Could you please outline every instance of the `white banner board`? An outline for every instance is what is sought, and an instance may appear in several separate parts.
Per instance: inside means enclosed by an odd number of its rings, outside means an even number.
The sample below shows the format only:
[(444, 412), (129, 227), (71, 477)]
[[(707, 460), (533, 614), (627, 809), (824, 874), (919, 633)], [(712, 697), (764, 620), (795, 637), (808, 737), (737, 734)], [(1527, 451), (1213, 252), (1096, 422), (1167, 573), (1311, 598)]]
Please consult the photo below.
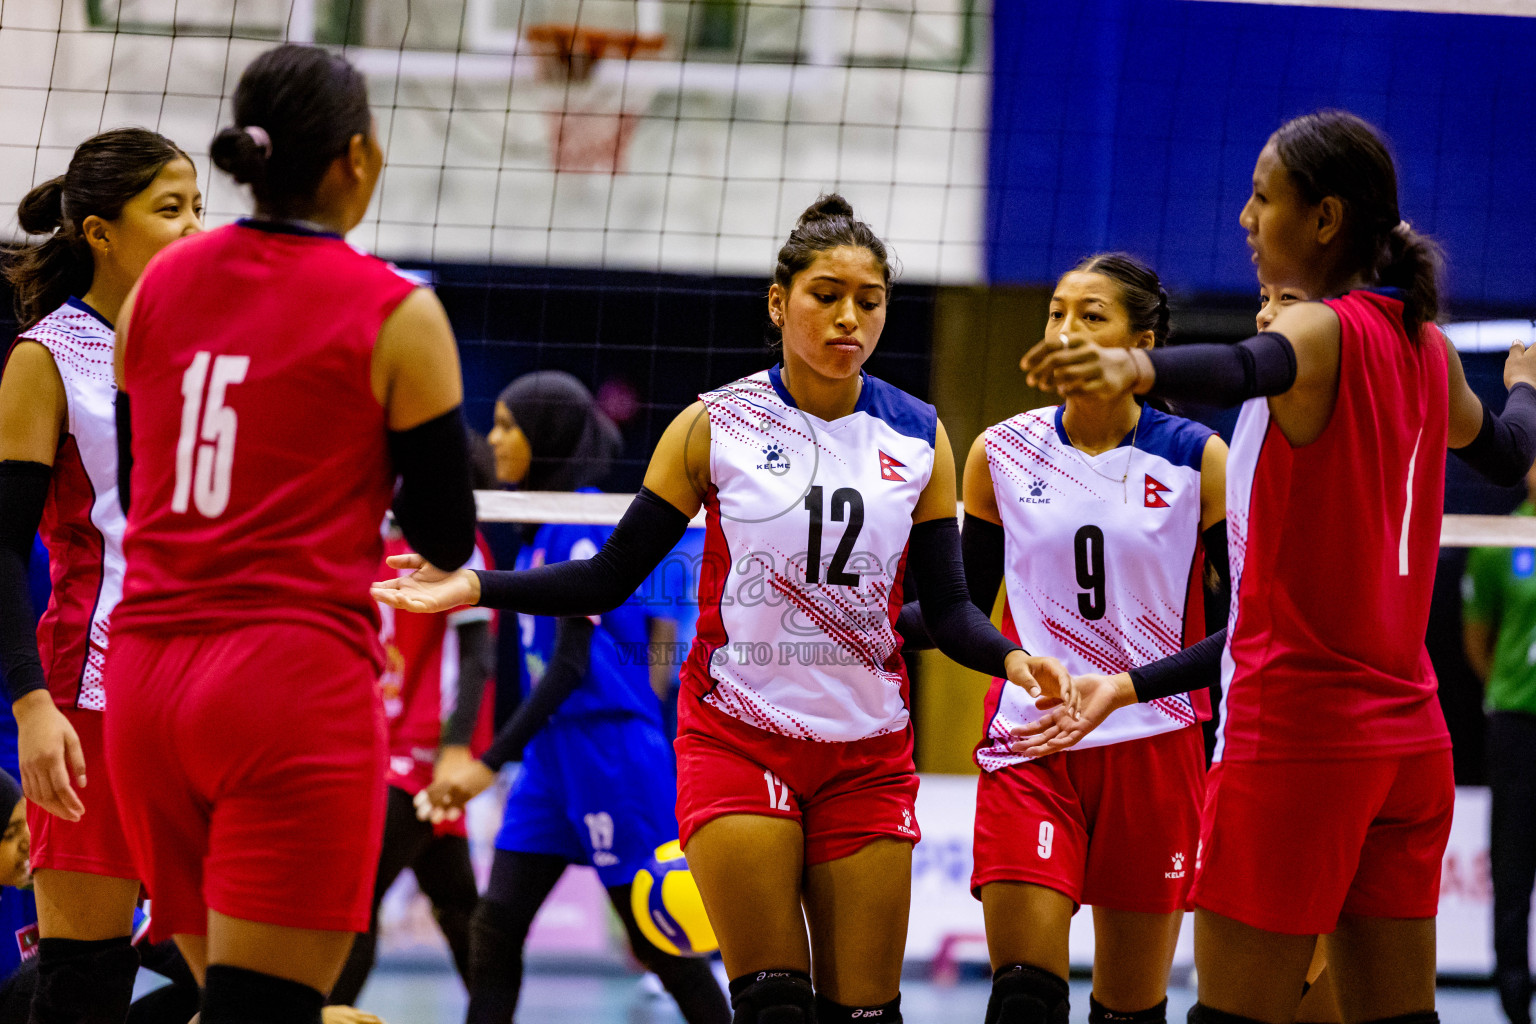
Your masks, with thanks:
[[(911, 913), (907, 945), (908, 960), (936, 965), (941, 973), (965, 962), (985, 962), (987, 957), (981, 904), (969, 894), (976, 779), (968, 776), (924, 775), (916, 807), (924, 838), (914, 850)], [(1488, 791), (1479, 787), (1458, 788), (1452, 832), (1444, 859), (1438, 930), (1439, 969), (1442, 974), (1483, 975), (1492, 970), (1492, 909), (1488, 854)], [(569, 871), (545, 905), (529, 937), (528, 954), (535, 958), (623, 960), (623, 938), (594, 873), (586, 868)], [(432, 953), (443, 946), (425, 901), (407, 873), (391, 893), (381, 913), (381, 951), (398, 955)], [(470, 829), (477, 870), (483, 884), (488, 869), (505, 784), (489, 791), (472, 805)], [(1093, 958), (1092, 914), (1085, 910), (1074, 918), (1070, 942), (1073, 967), (1089, 968)], [(1175, 960), (1176, 971), (1193, 964), (1192, 927), (1186, 921)]]

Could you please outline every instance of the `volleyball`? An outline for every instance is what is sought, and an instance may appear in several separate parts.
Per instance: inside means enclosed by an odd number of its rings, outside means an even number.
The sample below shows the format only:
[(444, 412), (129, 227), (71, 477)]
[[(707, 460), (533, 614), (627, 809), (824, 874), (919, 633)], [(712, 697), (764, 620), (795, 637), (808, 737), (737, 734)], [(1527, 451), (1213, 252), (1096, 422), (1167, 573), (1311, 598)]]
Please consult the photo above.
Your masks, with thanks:
[(687, 956), (706, 956), (719, 949), (716, 936), (705, 912), (701, 895), (689, 869), (679, 842), (675, 840), (657, 848), (651, 860), (637, 871), (631, 890), (632, 911), (642, 932), (653, 945), (669, 954)]

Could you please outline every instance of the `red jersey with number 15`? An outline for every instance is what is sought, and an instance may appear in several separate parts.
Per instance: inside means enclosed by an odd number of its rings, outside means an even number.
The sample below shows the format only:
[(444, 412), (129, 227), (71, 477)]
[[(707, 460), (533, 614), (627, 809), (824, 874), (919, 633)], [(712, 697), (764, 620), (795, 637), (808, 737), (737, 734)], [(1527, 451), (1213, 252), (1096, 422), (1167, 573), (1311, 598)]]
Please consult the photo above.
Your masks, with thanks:
[(1341, 347), (1337, 401), (1328, 424), (1316, 441), (1294, 448), (1271, 418), (1265, 398), (1245, 403), (1235, 431), (1227, 468), (1227, 501), (1233, 601), (1222, 671), (1226, 706), (1215, 756), (1228, 761), (1387, 757), (1450, 747), (1434, 674), (1424, 643), (1441, 529), (1448, 420), (1447, 367), (1443, 336), (1430, 324), (1415, 343), (1404, 331), (1402, 302), (1390, 291), (1359, 290), (1326, 302), (1341, 320)]
[(155, 257), (141, 279), (126, 342), (123, 383), (132, 400), (133, 468), (125, 542), (126, 580), (113, 625), (118, 630), (185, 631), (262, 621), (301, 621), (338, 632), (378, 661), (378, 613), (368, 591), (383, 556), (379, 524), (392, 499), (395, 475), (387, 449), (385, 412), (371, 390), (371, 355), (382, 323), (417, 285), (383, 262), (353, 248), (338, 236), (243, 221), (182, 240)]

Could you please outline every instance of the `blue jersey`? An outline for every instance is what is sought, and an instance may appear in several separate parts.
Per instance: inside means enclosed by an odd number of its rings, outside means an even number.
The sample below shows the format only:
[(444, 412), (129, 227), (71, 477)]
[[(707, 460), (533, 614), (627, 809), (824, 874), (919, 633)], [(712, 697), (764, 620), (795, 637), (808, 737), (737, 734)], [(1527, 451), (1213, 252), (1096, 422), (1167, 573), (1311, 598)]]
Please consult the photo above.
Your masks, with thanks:
[[(633, 594), (623, 605), (595, 619), (587, 676), (552, 716), (551, 725), (573, 724), (595, 716), (637, 716), (660, 728), (661, 718), (658, 700), (650, 685), (647, 657), (649, 640), (647, 616), (642, 597)], [(518, 570), (574, 559), (591, 558), (607, 539), (612, 527), (560, 524), (540, 526), (532, 543), (521, 548), (515, 564)], [(553, 655), (557, 618), (518, 614), (521, 645), (520, 682), (524, 698), (542, 678)]]

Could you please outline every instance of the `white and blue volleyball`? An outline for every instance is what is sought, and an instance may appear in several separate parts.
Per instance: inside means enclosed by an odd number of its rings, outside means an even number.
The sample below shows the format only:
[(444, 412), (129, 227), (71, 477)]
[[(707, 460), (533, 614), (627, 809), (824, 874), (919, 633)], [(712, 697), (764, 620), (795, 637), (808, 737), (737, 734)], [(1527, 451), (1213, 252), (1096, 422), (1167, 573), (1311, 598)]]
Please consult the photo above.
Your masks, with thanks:
[(631, 890), (632, 909), (640, 930), (652, 944), (666, 953), (684, 956), (706, 956), (718, 950), (718, 942), (705, 912), (702, 897), (688, 867), (679, 842), (674, 840), (657, 848), (651, 860), (636, 873)]

